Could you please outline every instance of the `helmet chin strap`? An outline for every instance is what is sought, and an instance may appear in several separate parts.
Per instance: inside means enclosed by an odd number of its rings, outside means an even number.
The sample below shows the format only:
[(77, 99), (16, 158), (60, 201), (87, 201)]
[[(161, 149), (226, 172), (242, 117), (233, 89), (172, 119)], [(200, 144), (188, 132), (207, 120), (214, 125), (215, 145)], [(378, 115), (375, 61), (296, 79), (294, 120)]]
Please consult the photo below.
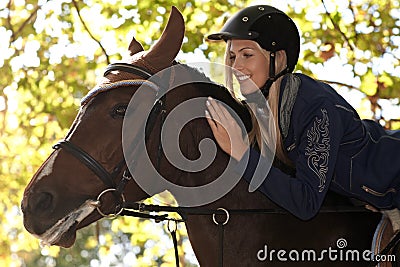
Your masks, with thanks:
[(269, 77), (265, 84), (260, 88), (261, 91), (265, 98), (268, 99), (269, 95), (270, 88), (275, 81), (280, 77), (288, 73), (288, 69), (286, 68), (277, 74), (275, 72), (275, 52), (271, 52), (270, 55)]

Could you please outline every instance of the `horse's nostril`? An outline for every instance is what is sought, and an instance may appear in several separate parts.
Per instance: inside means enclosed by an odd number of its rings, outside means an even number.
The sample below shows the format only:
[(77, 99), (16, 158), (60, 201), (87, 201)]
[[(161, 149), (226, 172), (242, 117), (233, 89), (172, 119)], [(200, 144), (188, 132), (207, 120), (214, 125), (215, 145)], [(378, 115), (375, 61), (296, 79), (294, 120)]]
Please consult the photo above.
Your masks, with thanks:
[(47, 192), (42, 192), (37, 196), (32, 198), (33, 203), (32, 208), (33, 210), (31, 211), (39, 212), (43, 212), (48, 210), (51, 206), (53, 199), (53, 195)]

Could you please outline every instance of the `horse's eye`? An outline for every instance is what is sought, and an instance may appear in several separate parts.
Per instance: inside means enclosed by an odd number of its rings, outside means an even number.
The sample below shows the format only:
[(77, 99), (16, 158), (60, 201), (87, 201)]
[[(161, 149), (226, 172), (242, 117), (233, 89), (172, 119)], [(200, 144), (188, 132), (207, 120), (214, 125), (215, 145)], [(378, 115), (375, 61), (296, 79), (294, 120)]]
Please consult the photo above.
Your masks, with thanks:
[(112, 113), (112, 117), (123, 117), (125, 114), (127, 109), (127, 105), (125, 104), (120, 104), (116, 106), (113, 109)]

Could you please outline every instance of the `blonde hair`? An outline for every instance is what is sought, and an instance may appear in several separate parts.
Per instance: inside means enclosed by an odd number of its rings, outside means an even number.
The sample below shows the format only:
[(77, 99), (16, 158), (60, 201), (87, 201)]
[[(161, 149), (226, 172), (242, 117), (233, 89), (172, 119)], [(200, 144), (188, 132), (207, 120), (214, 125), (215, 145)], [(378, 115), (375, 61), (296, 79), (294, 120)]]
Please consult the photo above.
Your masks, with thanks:
[[(293, 162), (289, 158), (284, 147), (283, 141), (279, 126), (279, 103), (280, 89), (283, 76), (272, 83), (267, 100), (273, 115), (276, 135), (276, 157), (285, 164), (292, 167), (294, 166)], [(226, 85), (236, 99), (242, 98), (240, 92), (235, 91), (233, 85), (233, 72), (231, 67), (233, 63), (230, 56), (231, 41), (228, 39), (225, 54), (226, 75), (225, 78)], [(260, 131), (256, 117), (250, 109), (250, 112), (252, 119), (253, 128), (249, 134), (249, 140), (251, 144), (257, 144), (260, 148), (263, 147), (263, 142), (262, 131)], [(277, 74), (278, 73), (287, 67), (287, 58), (284, 50), (276, 51), (275, 69)], [(269, 56), (270, 52), (265, 50), (257, 42), (256, 44), (269, 63)]]

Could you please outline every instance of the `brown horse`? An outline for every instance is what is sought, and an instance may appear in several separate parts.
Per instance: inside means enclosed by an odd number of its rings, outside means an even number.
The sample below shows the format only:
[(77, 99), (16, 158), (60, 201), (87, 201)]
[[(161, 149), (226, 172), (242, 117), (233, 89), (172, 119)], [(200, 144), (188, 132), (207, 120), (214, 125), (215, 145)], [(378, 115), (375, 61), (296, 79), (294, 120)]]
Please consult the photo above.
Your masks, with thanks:
[[(55, 146), (55, 150), (43, 164), (26, 187), (21, 206), (24, 214), (24, 224), (27, 230), (48, 244), (69, 247), (74, 244), (77, 230), (103, 218), (101, 214), (113, 210), (114, 194), (104, 194), (106, 199), (96, 200), (105, 189), (120, 186), (119, 191), (123, 191), (126, 203), (141, 201), (152, 195), (147, 190), (143, 189), (133, 180), (121, 186), (121, 176), (130, 174), (125, 171), (126, 163), (136, 162), (130, 170), (133, 177), (145, 177), (147, 168), (153, 168), (167, 181), (183, 187), (198, 187), (209, 184), (218, 178), (230, 164), (230, 157), (215, 145), (214, 161), (203, 169), (191, 171), (176, 167), (164, 156), (169, 144), (160, 145), (162, 126), (169, 114), (181, 103), (193, 98), (211, 96), (228, 104), (246, 121), (249, 117), (246, 109), (235, 101), (224, 88), (215, 84), (199, 83), (183, 84), (170, 91), (159, 101), (161, 110), (155, 113), (153, 105), (165, 85), (162, 79), (148, 80), (152, 74), (172, 66), (182, 43), (184, 32), (184, 21), (178, 10), (173, 8), (167, 25), (160, 39), (150, 50), (145, 52), (140, 44), (134, 39), (129, 46), (130, 56), (125, 64), (115, 65), (107, 71), (104, 80), (84, 98), (79, 112), (64, 141)], [(309, 266), (317, 263), (323, 266), (366, 266), (363, 256), (370, 248), (374, 230), (380, 218), (379, 213), (338, 211), (334, 212), (326, 208), (310, 221), (302, 221), (280, 209), (261, 193), (248, 191), (248, 183), (239, 178), (228, 193), (200, 207), (200, 211), (209, 210), (221, 214), (213, 217), (212, 213), (198, 214), (187, 213), (185, 221), (191, 244), (201, 266), (265, 266)], [(188, 122), (181, 130), (178, 141), (182, 154), (192, 162), (202, 157), (201, 142), (205, 140), (213, 140), (213, 136), (205, 118), (199, 117)], [(178, 78), (187, 75), (200, 75), (188, 67), (178, 65), (178, 69), (162, 75), (169, 84)], [(130, 129), (130, 135), (124, 142), (146, 139), (146, 151), (140, 144), (124, 149), (122, 127)], [(145, 135), (141, 130), (148, 116), (136, 116), (137, 120), (124, 123), (124, 117), (149, 113), (152, 108), (151, 115), (147, 123)], [(348, 199), (333, 197), (336, 205), (348, 204)], [(170, 188), (166, 186), (156, 186), (153, 194)], [(193, 108), (204, 116), (204, 101), (202, 105)], [(182, 114), (173, 117), (173, 124), (183, 119)], [(178, 204), (186, 200), (176, 196)], [(327, 200), (326, 206), (332, 207), (332, 201)], [(140, 101), (131, 100), (139, 95)], [(195, 194), (193, 198), (203, 197)], [(124, 160), (124, 154), (130, 159)], [(153, 166), (149, 166), (148, 157)], [(155, 179), (154, 185), (160, 185)]]

